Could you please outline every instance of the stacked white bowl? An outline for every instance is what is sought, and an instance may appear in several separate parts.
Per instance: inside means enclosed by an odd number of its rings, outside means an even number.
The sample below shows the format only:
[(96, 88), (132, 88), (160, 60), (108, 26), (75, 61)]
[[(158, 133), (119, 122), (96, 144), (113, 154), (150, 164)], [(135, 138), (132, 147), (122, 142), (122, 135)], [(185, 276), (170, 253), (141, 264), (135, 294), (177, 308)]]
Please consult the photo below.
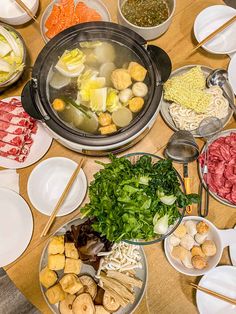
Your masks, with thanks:
[[(19, 6), (15, 1), (16, 0), (3, 0), (4, 4), (1, 6), (0, 15), (0, 21), (4, 22), (11, 25), (21, 25), (31, 20), (31, 17), (21, 8)], [(24, 4), (30, 9), (33, 14), (36, 14), (39, 4), (39, 0), (23, 0)]]

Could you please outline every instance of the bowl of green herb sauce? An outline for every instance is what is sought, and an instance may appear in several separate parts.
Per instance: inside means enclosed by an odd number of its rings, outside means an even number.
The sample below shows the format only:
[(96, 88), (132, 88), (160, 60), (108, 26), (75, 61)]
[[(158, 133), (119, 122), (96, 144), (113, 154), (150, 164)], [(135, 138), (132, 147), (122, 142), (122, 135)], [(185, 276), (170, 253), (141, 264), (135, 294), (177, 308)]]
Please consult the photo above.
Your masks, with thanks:
[(160, 36), (167, 31), (172, 20), (173, 15), (175, 10), (176, 0), (118, 0), (118, 17), (119, 23), (125, 26), (130, 28), (147, 40), (151, 40)]

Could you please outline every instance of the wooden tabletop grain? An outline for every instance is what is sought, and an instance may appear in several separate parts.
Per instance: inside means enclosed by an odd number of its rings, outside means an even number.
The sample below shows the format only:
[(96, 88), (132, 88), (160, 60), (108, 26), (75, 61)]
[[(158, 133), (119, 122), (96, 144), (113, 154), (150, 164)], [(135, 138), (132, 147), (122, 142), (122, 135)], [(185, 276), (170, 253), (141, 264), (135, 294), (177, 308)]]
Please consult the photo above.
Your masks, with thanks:
[[(164, 254), (163, 244), (155, 244), (145, 247), (149, 271), (146, 295), (135, 313), (168, 314), (180, 313), (192, 314), (197, 313), (195, 297), (195, 291), (189, 286), (189, 282), (198, 282), (199, 278), (184, 276), (173, 269), (167, 261)], [(200, 11), (209, 6), (224, 3), (220, 0), (176, 0), (177, 5), (172, 24), (167, 32), (160, 38), (152, 42), (165, 50), (171, 58), (174, 69), (187, 64), (200, 64), (214, 68), (218, 67), (227, 68), (229, 58), (225, 55), (213, 55), (200, 48), (196, 53), (189, 55), (196, 42), (193, 36), (193, 27), (194, 19)], [(44, 239), (39, 237), (48, 218), (36, 210), (30, 202), (27, 193), (27, 181), (30, 174), (36, 165), (36, 164), (18, 171), (20, 175), (20, 193), (31, 207), (34, 220), (34, 232), (28, 248), (20, 258), (4, 268), (14, 283), (29, 300), (33, 304), (44, 314), (51, 313), (45, 302), (39, 288), (38, 271), (41, 253), (50, 235)], [(44, 45), (38, 24), (32, 22), (17, 28), (25, 40), (28, 50), (28, 63), (23, 78), (14, 86), (1, 95), (1, 99), (11, 96), (20, 94), (25, 82), (29, 79), (32, 66), (38, 54)], [(148, 152), (161, 155), (166, 144), (173, 131), (169, 129), (159, 115), (155, 124), (147, 136), (128, 152)], [(210, 212), (208, 218), (219, 228), (232, 228), (236, 221), (236, 210), (221, 204), (211, 197), (210, 202)], [(42, 160), (56, 156), (63, 156), (78, 161), (80, 155), (67, 149), (54, 140), (51, 148)], [(58, 229), (64, 223), (79, 215), (79, 209), (67, 216), (57, 218), (50, 233)], [(93, 178), (93, 174), (98, 168), (94, 162), (94, 158), (89, 158), (84, 168), (89, 182)], [(189, 174), (194, 178), (193, 191), (197, 193), (199, 182), (196, 164), (192, 163), (189, 167)], [(117, 0), (103, 0), (111, 14), (112, 20), (116, 22)], [(38, 20), (40, 20), (42, 13), (51, 0), (40, 0), (40, 8), (38, 14)], [(225, 248), (220, 264), (229, 264), (230, 262), (227, 249)], [(182, 173), (182, 167), (176, 165), (177, 169)], [(197, 140), (198, 144), (202, 147), (203, 141)], [(235, 127), (233, 120), (228, 127)], [(15, 231), (9, 229), (9, 233)]]

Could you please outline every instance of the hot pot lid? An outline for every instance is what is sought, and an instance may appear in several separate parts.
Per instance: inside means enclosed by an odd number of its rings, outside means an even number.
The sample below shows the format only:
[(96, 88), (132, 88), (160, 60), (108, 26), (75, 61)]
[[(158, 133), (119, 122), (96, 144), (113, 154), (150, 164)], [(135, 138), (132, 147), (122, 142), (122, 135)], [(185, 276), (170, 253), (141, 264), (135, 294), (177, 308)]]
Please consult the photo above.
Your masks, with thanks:
[[(127, 36), (127, 29), (116, 24), (103, 22), (96, 22), (78, 25), (64, 31), (49, 42), (40, 54), (36, 62), (33, 72), (33, 77), (37, 84), (36, 101), (37, 105), (46, 118), (45, 122), (54, 132), (70, 141), (81, 144), (99, 146), (110, 145), (130, 138), (146, 126), (158, 108), (163, 87), (156, 85), (158, 73), (146, 49), (141, 45), (146, 42), (140, 36), (132, 32)], [(100, 128), (105, 125), (100, 124), (99, 115), (103, 112), (111, 114), (119, 108), (129, 107), (120, 101), (119, 96), (120, 91), (116, 89), (110, 78), (113, 70), (122, 68), (127, 69), (130, 62), (136, 62), (144, 67), (147, 71), (144, 82), (148, 88), (148, 93), (144, 97), (144, 106), (141, 112), (132, 112), (132, 121), (123, 128), (112, 121), (109, 123), (117, 130), (111, 134), (101, 134)], [(132, 79), (131, 89), (136, 81)]]

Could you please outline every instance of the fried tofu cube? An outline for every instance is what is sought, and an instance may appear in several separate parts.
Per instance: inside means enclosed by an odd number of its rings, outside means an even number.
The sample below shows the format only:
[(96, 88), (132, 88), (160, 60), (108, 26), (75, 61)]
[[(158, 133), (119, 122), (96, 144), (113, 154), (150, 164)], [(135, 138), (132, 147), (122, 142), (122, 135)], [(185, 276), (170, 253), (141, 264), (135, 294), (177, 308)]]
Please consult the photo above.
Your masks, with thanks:
[(57, 279), (57, 274), (52, 269), (51, 271), (48, 267), (44, 267), (46, 268), (42, 269), (39, 275), (39, 279), (41, 284), (46, 288), (48, 288), (52, 286), (56, 283)]
[(62, 235), (60, 236), (55, 236), (50, 239), (50, 242), (48, 246), (48, 255), (55, 254), (63, 254), (64, 252), (64, 236)]
[(77, 259), (79, 258), (79, 254), (77, 248), (76, 248), (74, 243), (65, 243), (65, 253), (66, 257), (70, 258)]
[(64, 300), (65, 298), (65, 293), (62, 288), (60, 284), (57, 284), (47, 290), (45, 294), (46, 294), (48, 300), (51, 304), (55, 304), (59, 302)]
[(64, 291), (70, 294), (74, 294), (80, 291), (83, 291), (83, 286), (81, 282), (77, 276), (73, 274), (66, 274), (68, 275), (64, 275), (60, 281), (61, 286)]
[(100, 131), (102, 135), (104, 135), (116, 132), (117, 130), (117, 128), (115, 124), (110, 124), (110, 125), (102, 127), (99, 128), (99, 132)]
[(145, 77), (146, 77), (147, 71), (143, 66), (136, 62), (130, 62), (128, 67), (128, 71), (132, 79), (136, 81), (144, 81)]
[(48, 258), (48, 268), (51, 270), (60, 270), (64, 269), (65, 263), (65, 256), (62, 254), (58, 254), (54, 255), (49, 255)]
[(79, 274), (82, 266), (82, 261), (78, 259), (66, 258), (64, 272), (65, 273)]

